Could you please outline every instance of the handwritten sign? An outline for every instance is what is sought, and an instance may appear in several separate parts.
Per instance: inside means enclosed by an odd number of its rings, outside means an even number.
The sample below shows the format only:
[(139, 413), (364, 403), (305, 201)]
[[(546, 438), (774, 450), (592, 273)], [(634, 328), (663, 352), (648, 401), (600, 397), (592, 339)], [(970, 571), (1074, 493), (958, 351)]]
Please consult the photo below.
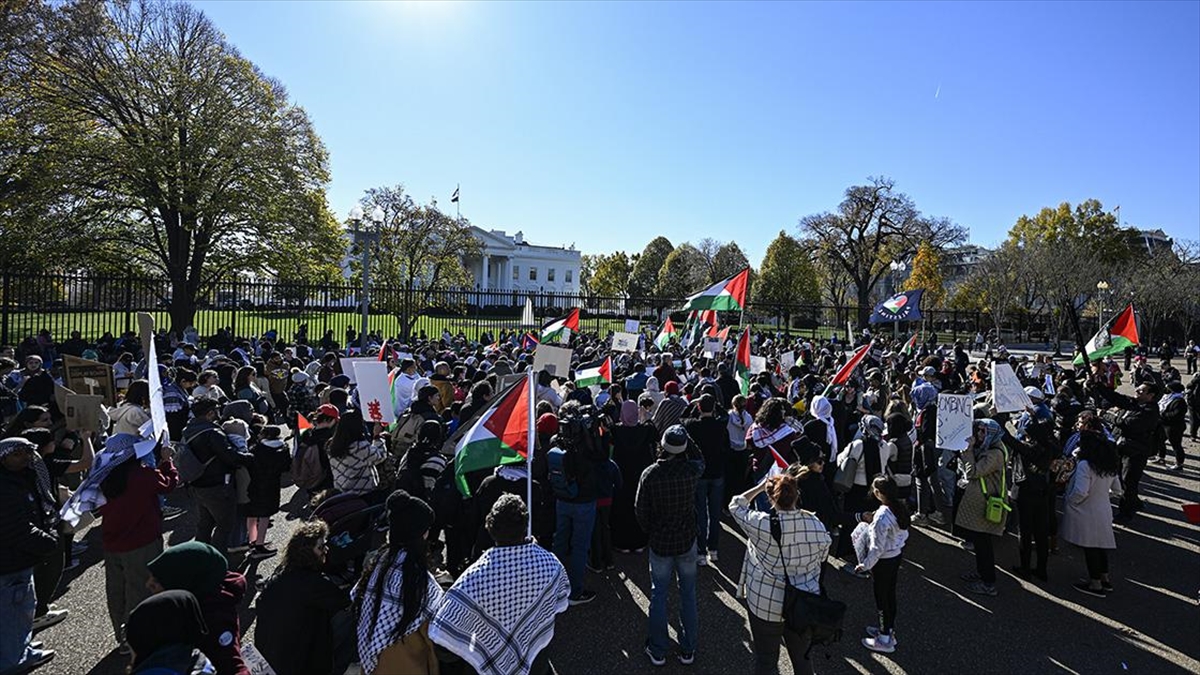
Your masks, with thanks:
[(633, 352), (637, 350), (638, 346), (638, 336), (636, 332), (615, 332), (612, 339), (612, 351), (629, 352)]
[(388, 368), (386, 363), (371, 359), (353, 361), (353, 367), (360, 405), (362, 406), (364, 420), (389, 424), (395, 422), (395, 413), (390, 400), (390, 389), (387, 376)]
[(348, 377), (351, 384), (357, 384), (355, 368), (355, 363), (362, 362), (378, 362), (375, 357), (357, 357), (353, 358), (339, 358), (342, 373)]
[(938, 394), (936, 428), (936, 447), (940, 449), (955, 450), (965, 450), (971, 433), (973, 420), (972, 399), (971, 395)]
[(63, 408), (66, 425), (67, 430), (100, 431), (101, 406), (103, 402), (103, 397), (98, 395), (80, 395), (69, 393), (65, 396), (66, 402)]
[(794, 351), (786, 351), (779, 355), (779, 362), (782, 372), (786, 375), (791, 368), (796, 364), (795, 355)]
[(552, 376), (567, 378), (571, 371), (571, 361), (572, 349), (565, 347), (559, 347), (543, 344), (538, 346), (534, 354), (533, 370), (536, 374), (546, 369)]
[(111, 407), (116, 405), (115, 387), (112, 369), (110, 365), (69, 355), (63, 355), (64, 386), (74, 392), (81, 394), (103, 396), (105, 406)]
[(711, 358), (714, 358), (722, 353), (723, 349), (722, 341), (718, 338), (705, 338), (703, 352)]
[(1006, 363), (995, 363), (992, 370), (992, 381), (993, 405), (997, 413), (1016, 412), (1032, 407), (1032, 402), (1020, 383), (1011, 366)]
[(767, 362), (766, 358), (761, 356), (751, 355), (750, 358), (750, 371), (752, 375), (756, 375), (767, 370)]

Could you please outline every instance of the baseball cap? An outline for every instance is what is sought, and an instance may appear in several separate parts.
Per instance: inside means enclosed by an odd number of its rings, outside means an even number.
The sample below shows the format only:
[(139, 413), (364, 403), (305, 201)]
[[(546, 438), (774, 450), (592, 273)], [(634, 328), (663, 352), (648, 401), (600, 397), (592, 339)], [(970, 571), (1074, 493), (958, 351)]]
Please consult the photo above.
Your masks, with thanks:
[(340, 412), (336, 406), (327, 403), (318, 407), (317, 412), (321, 415), (337, 420), (340, 419)]
[(689, 437), (685, 428), (681, 425), (673, 425), (667, 429), (663, 436), (661, 445), (664, 450), (671, 454), (678, 454), (687, 450)]

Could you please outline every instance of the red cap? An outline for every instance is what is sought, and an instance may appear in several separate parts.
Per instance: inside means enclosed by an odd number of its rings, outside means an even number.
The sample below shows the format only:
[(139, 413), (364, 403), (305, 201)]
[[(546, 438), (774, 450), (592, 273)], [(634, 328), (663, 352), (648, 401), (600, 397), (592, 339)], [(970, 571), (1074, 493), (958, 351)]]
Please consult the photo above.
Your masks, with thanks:
[(558, 432), (559, 424), (558, 418), (552, 413), (544, 413), (536, 420), (536, 431), (540, 434), (555, 434)]
[(340, 412), (336, 406), (327, 403), (318, 407), (317, 412), (319, 414), (336, 420), (340, 419)]
[(672, 380), (666, 383), (663, 390), (665, 394), (670, 395), (678, 395), (680, 391), (680, 387), (677, 381)]

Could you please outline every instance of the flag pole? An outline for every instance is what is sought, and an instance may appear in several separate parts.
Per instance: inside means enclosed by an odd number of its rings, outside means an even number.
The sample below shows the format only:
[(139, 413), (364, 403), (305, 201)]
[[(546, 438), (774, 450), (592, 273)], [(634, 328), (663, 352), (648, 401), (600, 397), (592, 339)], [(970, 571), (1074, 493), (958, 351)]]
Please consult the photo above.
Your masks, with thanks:
[(461, 219), (460, 206), (460, 184), (456, 184), (455, 198), (456, 210), (456, 220)]
[(528, 402), (528, 436), (526, 465), (527, 463), (527, 487), (526, 504), (529, 517), (527, 523), (527, 537), (532, 538), (532, 498), (533, 494), (532, 481), (532, 460), (535, 450), (536, 439), (535, 403), (536, 399), (535, 382), (533, 368), (530, 367), (527, 374)]

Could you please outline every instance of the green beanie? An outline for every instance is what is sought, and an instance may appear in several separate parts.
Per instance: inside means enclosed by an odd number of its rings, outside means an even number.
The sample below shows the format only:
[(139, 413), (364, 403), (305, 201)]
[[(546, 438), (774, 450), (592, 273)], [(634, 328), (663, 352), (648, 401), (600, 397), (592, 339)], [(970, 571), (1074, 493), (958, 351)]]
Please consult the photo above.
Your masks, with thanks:
[(191, 592), (198, 598), (203, 598), (216, 592), (228, 569), (227, 560), (218, 550), (208, 544), (196, 541), (189, 541), (166, 549), (158, 556), (148, 563), (147, 567), (156, 580), (167, 590), (185, 590)]

